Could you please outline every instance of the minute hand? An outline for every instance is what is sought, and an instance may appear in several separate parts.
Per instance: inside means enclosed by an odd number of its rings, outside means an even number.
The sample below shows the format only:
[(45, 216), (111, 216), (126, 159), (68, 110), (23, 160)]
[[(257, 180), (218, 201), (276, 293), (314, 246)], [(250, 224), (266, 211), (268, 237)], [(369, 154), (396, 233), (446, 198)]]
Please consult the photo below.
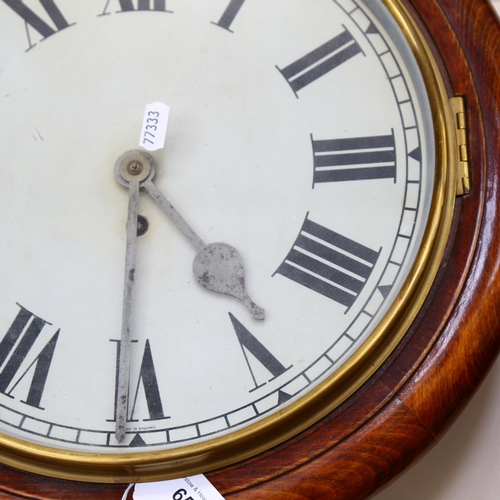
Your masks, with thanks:
[(157, 188), (149, 177), (142, 185), (161, 207), (184, 234), (197, 250), (193, 263), (193, 271), (198, 282), (207, 289), (217, 292), (231, 295), (241, 300), (251, 312), (253, 319), (264, 319), (265, 311), (252, 301), (245, 288), (243, 261), (238, 251), (233, 247), (225, 243), (213, 243), (206, 245), (192, 229), (179, 213)]
[(139, 181), (130, 181), (129, 186), (129, 197), (127, 227), (127, 233), (124, 286), (122, 317), (122, 324), (119, 362), (118, 365), (118, 384), (116, 396), (116, 430), (115, 435), (118, 442), (122, 442), (125, 437), (125, 428), (127, 421), (128, 395), (129, 389), (131, 346), (131, 328), (132, 294), (135, 278), (135, 263), (138, 209)]

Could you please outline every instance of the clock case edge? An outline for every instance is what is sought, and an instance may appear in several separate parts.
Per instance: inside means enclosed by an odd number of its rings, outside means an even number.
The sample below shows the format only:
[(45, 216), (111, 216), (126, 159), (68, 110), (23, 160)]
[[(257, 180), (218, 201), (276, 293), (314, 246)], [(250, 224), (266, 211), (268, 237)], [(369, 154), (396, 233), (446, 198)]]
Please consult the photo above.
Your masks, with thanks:
[[(264, 499), (281, 500), (321, 498), (355, 500), (365, 498), (388, 483), (438, 441), (476, 391), (495, 359), (500, 347), (500, 279), (500, 245), (499, 168), (500, 140), (496, 124), (500, 123), (500, 27), (491, 8), (485, 0), (403, 0), (429, 41), (448, 83), (450, 95), (461, 95), (467, 99), (472, 193), (458, 201), (453, 228), (442, 269), (421, 312), (401, 344), (363, 388), (321, 421), (288, 442), (258, 456), (206, 475), (227, 499), (238, 500)], [(126, 486), (82, 483), (48, 478), (0, 466), (0, 499), (30, 498), (43, 499), (68, 498), (121, 499)]]

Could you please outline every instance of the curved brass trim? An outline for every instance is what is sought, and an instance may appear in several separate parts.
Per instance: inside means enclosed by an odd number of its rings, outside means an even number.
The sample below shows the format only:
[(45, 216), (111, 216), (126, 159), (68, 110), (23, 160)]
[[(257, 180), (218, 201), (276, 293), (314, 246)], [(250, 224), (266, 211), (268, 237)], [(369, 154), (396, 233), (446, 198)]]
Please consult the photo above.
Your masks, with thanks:
[(447, 93), (436, 63), (424, 37), (400, 0), (382, 0), (405, 35), (416, 58), (424, 80), (430, 101), (435, 131), (436, 163), (435, 186), (428, 224), (418, 256), (408, 278), (392, 306), (380, 324), (363, 344), (331, 377), (297, 401), (275, 414), (230, 435), (177, 449), (133, 454), (74, 453), (31, 444), (6, 436), (0, 436), (0, 449), (1, 461), (9, 465), (35, 473), (67, 479), (96, 482), (135, 482), (160, 480), (204, 472), (237, 462), (257, 454), (283, 442), (307, 428), (329, 413), (351, 395), (372, 376), (401, 340), (418, 313), (430, 289), (439, 268), (447, 241), (453, 214), (456, 186), (456, 161), (454, 127)]

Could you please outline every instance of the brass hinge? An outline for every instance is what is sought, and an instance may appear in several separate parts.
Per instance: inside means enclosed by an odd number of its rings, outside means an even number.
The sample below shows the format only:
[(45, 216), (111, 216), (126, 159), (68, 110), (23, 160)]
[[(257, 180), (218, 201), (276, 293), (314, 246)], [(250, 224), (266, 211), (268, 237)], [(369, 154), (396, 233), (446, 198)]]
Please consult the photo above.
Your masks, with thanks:
[(457, 166), (458, 170), (457, 183), (457, 196), (462, 196), (468, 194), (470, 190), (469, 163), (468, 132), (465, 105), (465, 99), (459, 96), (450, 98), (450, 103), (454, 117), (456, 137), (457, 139)]

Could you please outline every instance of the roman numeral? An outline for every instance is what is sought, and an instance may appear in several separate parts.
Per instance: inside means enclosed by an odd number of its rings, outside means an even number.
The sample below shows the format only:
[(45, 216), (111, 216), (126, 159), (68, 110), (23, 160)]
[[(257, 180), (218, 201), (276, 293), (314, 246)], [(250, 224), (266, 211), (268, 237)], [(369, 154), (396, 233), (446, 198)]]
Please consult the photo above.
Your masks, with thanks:
[[(251, 374), (255, 387), (250, 392), (255, 390), (263, 385), (267, 382), (259, 383), (257, 379), (263, 378), (260, 372), (257, 376), (257, 367), (252, 363), (255, 359), (263, 368), (273, 376), (267, 381), (270, 381), (278, 377), (292, 367), (290, 366), (287, 368), (254, 336), (250, 332), (233, 314), (229, 313), (230, 318), (238, 340), (240, 344), (246, 362)], [(253, 355), (253, 359), (250, 359), (249, 354)]]
[(300, 90), (352, 58), (359, 53), (363, 53), (361, 48), (349, 31), (346, 30), (334, 38), (302, 57), (293, 63), (282, 69), (278, 68), (296, 94)]
[[(167, 10), (166, 0), (138, 0), (134, 2), (133, 0), (119, 0), (120, 12), (143, 11), (172, 12)], [(100, 15), (106, 15), (110, 13), (108, 11), (111, 0), (107, 0), (103, 13)]]
[(389, 135), (325, 140), (315, 140), (311, 138), (314, 156), (314, 183), (350, 181), (372, 179), (381, 179), (390, 178), (396, 180), (396, 155), (394, 133)]
[[(165, 419), (171, 417), (165, 416), (155, 369), (150, 342), (147, 340), (145, 346), (140, 368), (139, 377), (135, 389), (133, 401), (130, 409), (128, 422), (138, 421), (134, 416), (141, 386), (142, 386), (147, 405), (148, 417), (141, 420), (146, 421), (153, 421)], [(120, 351), (120, 341), (115, 341), (117, 344), (117, 367), (116, 374), (115, 391), (118, 390), (118, 367)], [(116, 421), (116, 392), (115, 393), (115, 417), (112, 421)]]
[(215, 24), (231, 32), (230, 27), (234, 20), (236, 16), (239, 12), (245, 0), (231, 0), (228, 6), (219, 21)]
[(38, 409), (44, 410), (40, 405), (57, 342), (60, 330), (56, 332), (40, 352), (16, 379), (16, 376), (27, 359), (35, 343), (39, 337), (45, 325), (50, 324), (21, 306), (20, 310), (0, 344), (0, 367), (3, 366), (0, 376), (0, 392), (12, 398), (12, 394), (18, 385), (32, 372), (32, 377), (26, 400), (21, 402)]
[[(47, 38), (60, 31), (70, 26), (53, 0), (38, 0), (50, 18), (54, 26), (53, 28), (43, 20), (29, 8), (20, 0), (3, 0), (5, 4), (17, 13), (25, 22), (28, 25), (35, 29), (43, 38)], [(28, 32), (28, 40), (31, 49), (34, 46), (31, 42)]]
[(380, 253), (320, 225), (306, 218), (300, 233), (291, 250), (276, 272), (294, 281), (347, 307), (351, 307), (362, 290), (376, 263)]

